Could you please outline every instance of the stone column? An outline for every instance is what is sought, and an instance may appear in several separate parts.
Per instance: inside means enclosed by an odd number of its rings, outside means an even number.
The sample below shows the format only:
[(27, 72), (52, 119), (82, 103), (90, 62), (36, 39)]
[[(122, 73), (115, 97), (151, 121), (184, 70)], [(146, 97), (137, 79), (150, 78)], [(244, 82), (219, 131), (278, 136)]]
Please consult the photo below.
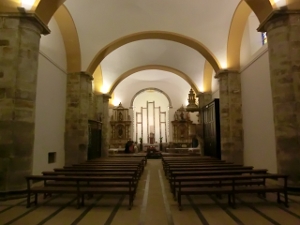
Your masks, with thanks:
[(276, 144), (277, 162), (278, 172), (289, 175), (289, 187), (300, 188), (300, 102), (300, 18), (300, 11), (274, 11), (265, 22), (261, 24), (259, 31), (266, 31), (268, 39), (270, 74), (273, 105)]
[[(130, 130), (130, 134), (129, 134), (133, 141), (137, 141), (135, 142), (139, 143), (139, 137), (140, 136), (136, 137), (135, 128), (135, 122), (137, 121), (134, 121), (134, 111), (132, 107), (130, 107), (128, 111), (128, 113), (130, 117), (131, 123)], [(127, 121), (127, 118), (126, 119)]]
[(101, 157), (106, 157), (108, 156), (109, 140), (110, 135), (109, 134), (109, 99), (112, 97), (108, 95), (100, 93), (95, 93), (95, 97), (96, 111), (97, 118), (99, 118), (102, 123), (102, 130), (101, 149)]
[(243, 164), (243, 136), (242, 115), (241, 92), (241, 82), (240, 75), (237, 71), (222, 70), (217, 73), (215, 77), (219, 79), (220, 97), (220, 112), (221, 146), (221, 155), (222, 159), (231, 162), (239, 164)]
[(34, 137), (36, 88), (39, 48), (41, 33), (47, 34), (47, 28), (32, 16), (32, 18), (22, 17), (13, 17), (5, 16), (0, 14), (0, 192), (20, 191), (26, 188), (25, 176), (32, 173)]
[(102, 157), (106, 157), (108, 156), (109, 142), (110, 135), (109, 112), (109, 100), (111, 97), (110, 95), (104, 94), (103, 95), (103, 103), (102, 122), (102, 144), (101, 148), (102, 150), (101, 155)]
[(88, 123), (89, 109), (90, 99), (89, 95), (91, 87), (91, 83), (92, 77), (84, 72), (74, 73), (68, 74), (67, 81), (67, 97), (66, 116), (65, 139), (65, 164), (70, 165), (83, 162), (87, 159), (88, 139)]

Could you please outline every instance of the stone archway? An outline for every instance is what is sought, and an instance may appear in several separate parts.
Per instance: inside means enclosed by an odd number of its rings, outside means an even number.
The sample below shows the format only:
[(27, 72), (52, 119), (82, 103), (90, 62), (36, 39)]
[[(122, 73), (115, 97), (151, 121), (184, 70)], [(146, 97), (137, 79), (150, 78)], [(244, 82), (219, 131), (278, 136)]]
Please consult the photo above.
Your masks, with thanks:
[(151, 87), (147, 88), (146, 88), (139, 91), (132, 97), (130, 104), (130, 108), (133, 108), (133, 103), (136, 97), (143, 92), (150, 90), (159, 92), (163, 94), (168, 100), (169, 104), (169, 108), (173, 108), (171, 100), (169, 96), (163, 91), (157, 88)]
[(207, 47), (198, 41), (189, 37), (179, 34), (170, 32), (162, 31), (144, 31), (146, 32), (141, 32), (128, 35), (120, 38), (114, 41), (103, 48), (98, 52), (90, 64), (87, 70), (88, 73), (92, 74), (96, 68), (105, 57), (110, 53), (116, 49), (126, 44), (139, 40), (154, 39), (168, 40), (180, 43), (192, 48), (197, 51), (211, 64), (215, 71), (217, 71), (221, 68), (220, 64), (216, 58), (209, 50)]
[(140, 71), (154, 69), (167, 71), (172, 73), (176, 74), (185, 80), (192, 88), (197, 94), (199, 91), (197, 87), (187, 74), (183, 73), (183, 72), (173, 68), (167, 66), (157, 65), (146, 65), (148, 66), (143, 66), (137, 67), (127, 71), (121, 75), (119, 77), (113, 84), (109, 92), (110, 96), (111, 95), (117, 86), (119, 84), (125, 79), (132, 74)]

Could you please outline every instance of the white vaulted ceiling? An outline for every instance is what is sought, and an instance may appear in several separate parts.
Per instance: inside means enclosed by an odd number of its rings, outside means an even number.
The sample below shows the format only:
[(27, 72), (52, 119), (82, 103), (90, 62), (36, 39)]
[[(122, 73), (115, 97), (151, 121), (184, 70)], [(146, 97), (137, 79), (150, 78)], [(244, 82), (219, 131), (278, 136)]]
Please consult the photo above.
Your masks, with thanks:
[(162, 40), (142, 40), (140, 41), (136, 41), (125, 45), (108, 55), (101, 63), (102, 73), (104, 74), (103, 81), (105, 85), (109, 86), (122, 74), (134, 68), (152, 65), (163, 66), (173, 68), (186, 74), (193, 80), (197, 87), (201, 87), (203, 80), (203, 72), (202, 72), (205, 60), (198, 52), (191, 48), (177, 42)]
[[(86, 70), (98, 52), (113, 42), (125, 36), (147, 31), (168, 32), (181, 35), (200, 43), (213, 55), (220, 64), (226, 67), (227, 43), (231, 20), (235, 10), (241, 0), (191, 0), (185, 1), (177, 0), (68, 0), (64, 3), (74, 20), (79, 37), (81, 54), (82, 70)], [(157, 39), (146, 39), (130, 42), (116, 49), (106, 56), (100, 63), (102, 70), (103, 84), (111, 88), (122, 74), (135, 68), (152, 65), (161, 66), (174, 69), (188, 75), (200, 92), (203, 85), (203, 74), (205, 59), (199, 52), (185, 45), (173, 41)], [(132, 91), (130, 82), (141, 88), (148, 86), (159, 86), (162, 82), (159, 78), (165, 76), (165, 71), (154, 70), (150, 73), (140, 72), (127, 77), (116, 86), (115, 93), (120, 93), (119, 88)], [(163, 91), (169, 92), (168, 87), (172, 86), (177, 87), (184, 86), (182, 95), (187, 96), (190, 86), (186, 81), (171, 72), (172, 85), (162, 85)]]

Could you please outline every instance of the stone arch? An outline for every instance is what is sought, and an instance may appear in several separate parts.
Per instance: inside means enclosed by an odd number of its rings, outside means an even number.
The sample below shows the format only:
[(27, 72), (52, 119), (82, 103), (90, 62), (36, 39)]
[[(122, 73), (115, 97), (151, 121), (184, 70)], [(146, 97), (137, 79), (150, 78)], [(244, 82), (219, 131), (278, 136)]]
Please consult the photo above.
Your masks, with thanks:
[(169, 104), (169, 108), (173, 108), (172, 105), (172, 103), (170, 97), (163, 91), (157, 88), (151, 87), (147, 88), (146, 88), (139, 91), (132, 97), (130, 104), (130, 108), (133, 108), (133, 104), (134, 100), (137, 96), (143, 92), (150, 90), (156, 91), (162, 93), (168, 100)]
[(294, 9), (295, 10), (299, 10), (300, 8), (300, 1), (298, 0), (286, 0), (288, 7), (288, 9), (293, 10)]
[(66, 0), (50, 0), (52, 1), (46, 0), (37, 0), (39, 1), (35, 11), (39, 18), (46, 24), (48, 24), (54, 14), (57, 10)]
[(88, 74), (93, 74), (93, 72), (103, 59), (110, 53), (116, 49), (128, 43), (133, 42), (138, 40), (153, 39), (158, 39), (174, 41), (185, 45), (192, 48), (197, 51), (206, 58), (206, 59), (213, 67), (215, 71), (218, 71), (221, 67), (217, 59), (203, 44), (196, 40), (186, 36), (179, 34), (170, 32), (162, 31), (147, 31), (145, 32), (141, 32), (128, 35), (120, 38), (114, 41), (103, 48), (98, 52), (90, 64), (87, 70)]
[(233, 70), (239, 70), (240, 68), (240, 51), (244, 30), (249, 16), (252, 11), (248, 4), (245, 1), (241, 0), (235, 11), (232, 19), (230, 28), (229, 33), (227, 47), (227, 65), (228, 69)]
[[(37, 0), (35, 4), (36, 6), (37, 4), (36, 10), (35, 10), (41, 20), (46, 24), (48, 24), (48, 23), (55, 12), (66, 0)], [(272, 4), (269, 2), (273, 0), (242, 0), (247, 3), (257, 16), (260, 22), (261, 22), (271, 13), (272, 9)], [(289, 5), (293, 8), (298, 7), (299, 5), (299, 1), (297, 0), (287, 0), (287, 5)], [(4, 1), (3, 6), (10, 4), (9, 5), (13, 4), (14, 1), (8, 0), (1, 0)]]
[(110, 95), (111, 95), (117, 86), (122, 81), (126, 78), (134, 73), (145, 70), (149, 70), (154, 69), (166, 71), (176, 74), (185, 80), (197, 94), (199, 91), (197, 87), (190, 77), (186, 74), (181, 71), (167, 66), (159, 65), (148, 65), (146, 66), (142, 66), (131, 69), (127, 71), (118, 77), (118, 78), (113, 84), (111, 88), (108, 93)]
[(273, 10), (273, 7), (270, 1), (271, 0), (242, 0), (245, 1), (252, 10), (256, 15), (258, 19), (260, 22), (261, 23), (268, 17)]
[(205, 61), (203, 75), (203, 86), (201, 92), (205, 92), (210, 93), (212, 90), (212, 85), (213, 73), (213, 69), (211, 65), (210, 65), (208, 61)]
[(81, 54), (79, 38), (75, 24), (71, 15), (67, 8), (63, 5), (55, 12), (54, 17), (57, 23), (62, 35), (65, 47), (66, 52), (67, 64), (67, 72), (69, 73), (80, 72), (81, 70)]

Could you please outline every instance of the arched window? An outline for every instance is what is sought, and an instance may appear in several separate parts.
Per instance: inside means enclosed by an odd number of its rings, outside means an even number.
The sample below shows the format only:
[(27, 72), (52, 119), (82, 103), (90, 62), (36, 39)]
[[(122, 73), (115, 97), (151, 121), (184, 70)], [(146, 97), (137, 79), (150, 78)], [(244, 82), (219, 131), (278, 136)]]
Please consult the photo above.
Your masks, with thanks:
[(268, 44), (267, 43), (267, 34), (268, 33), (264, 32), (262, 34), (262, 45)]

